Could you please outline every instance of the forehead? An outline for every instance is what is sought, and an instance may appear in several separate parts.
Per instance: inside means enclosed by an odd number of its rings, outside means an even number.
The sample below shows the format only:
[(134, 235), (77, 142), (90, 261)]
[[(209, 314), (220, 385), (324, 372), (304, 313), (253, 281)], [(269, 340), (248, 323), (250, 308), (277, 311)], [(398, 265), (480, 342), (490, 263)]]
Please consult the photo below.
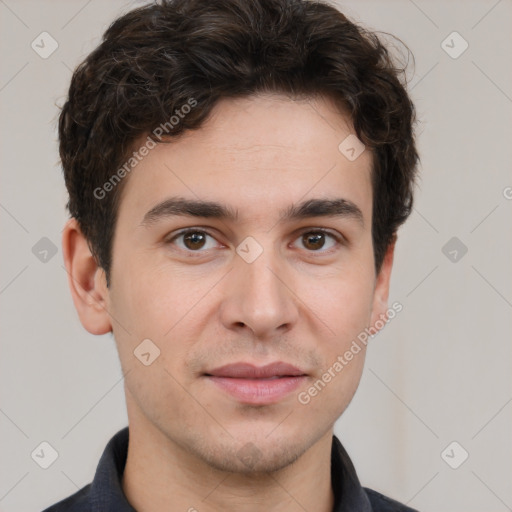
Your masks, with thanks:
[(198, 129), (189, 131), (167, 143), (158, 144), (136, 165), (124, 187), (119, 214), (140, 215), (170, 195), (199, 199), (209, 199), (226, 204), (237, 210), (241, 221), (247, 216), (263, 216), (273, 209), (281, 211), (288, 203), (315, 197), (345, 197), (357, 204), (362, 211), (371, 214), (371, 179), (372, 153), (365, 150), (356, 160), (350, 161), (339, 149), (340, 143), (354, 134), (350, 119), (328, 98), (294, 100), (285, 96), (268, 94), (236, 99), (222, 99), (217, 103), (208, 119)]

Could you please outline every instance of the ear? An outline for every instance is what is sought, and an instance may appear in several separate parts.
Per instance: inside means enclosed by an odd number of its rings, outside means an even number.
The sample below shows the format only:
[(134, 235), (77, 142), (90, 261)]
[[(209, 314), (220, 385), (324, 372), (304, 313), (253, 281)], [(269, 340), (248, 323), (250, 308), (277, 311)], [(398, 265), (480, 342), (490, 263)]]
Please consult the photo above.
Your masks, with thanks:
[[(396, 239), (396, 234), (386, 251), (379, 274), (377, 276), (374, 292), (371, 319), (371, 326), (379, 325), (382, 323), (386, 324), (387, 318), (388, 303), (390, 280), (393, 262)], [(382, 322), (377, 323), (378, 319)]]
[(86, 239), (82, 233), (76, 219), (72, 218), (66, 224), (63, 231), (62, 240), (63, 257), (68, 277), (68, 281), (74, 304), (82, 324), (86, 330), (92, 334), (101, 335), (112, 331), (112, 326), (107, 308), (108, 300), (108, 291), (105, 273), (98, 265), (90, 250)]

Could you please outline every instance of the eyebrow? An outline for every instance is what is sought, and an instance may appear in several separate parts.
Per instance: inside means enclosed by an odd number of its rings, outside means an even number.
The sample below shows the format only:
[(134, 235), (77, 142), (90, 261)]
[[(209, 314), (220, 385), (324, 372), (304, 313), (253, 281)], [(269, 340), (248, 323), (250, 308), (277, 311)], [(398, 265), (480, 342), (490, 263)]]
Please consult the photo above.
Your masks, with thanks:
[[(157, 204), (146, 213), (142, 219), (141, 226), (148, 227), (159, 221), (169, 217), (178, 216), (185, 216), (226, 220), (234, 222), (238, 220), (238, 210), (217, 202), (183, 198), (179, 197), (171, 197)], [(327, 199), (319, 198), (304, 201), (298, 204), (293, 204), (280, 212), (279, 222), (284, 222), (324, 216), (328, 217), (351, 218), (364, 225), (364, 219), (362, 211), (356, 204), (349, 200), (341, 198)]]

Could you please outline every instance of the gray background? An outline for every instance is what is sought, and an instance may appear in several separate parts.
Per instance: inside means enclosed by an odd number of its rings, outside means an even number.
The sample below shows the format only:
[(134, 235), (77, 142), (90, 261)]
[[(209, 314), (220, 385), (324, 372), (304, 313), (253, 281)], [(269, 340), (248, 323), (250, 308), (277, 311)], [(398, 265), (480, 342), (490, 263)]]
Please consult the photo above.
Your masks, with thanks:
[[(400, 301), (405, 309), (371, 342), (366, 368), (358, 393), (335, 429), (352, 457), (363, 483), (423, 511), (512, 511), (512, 490), (511, 281), (512, 139), (512, 2), (508, 0), (438, 2), (422, 0), (338, 2), (343, 11), (368, 27), (397, 35), (411, 48), (417, 63), (409, 72), (411, 93), (421, 121), (418, 128), (422, 167), (414, 213), (400, 233), (389, 303)], [(57, 154), (56, 119), (68, 87), (72, 69), (97, 45), (104, 30), (117, 15), (142, 2), (0, 0), (2, 62), (0, 79), (1, 127), (1, 169), (0, 210), (2, 263), (0, 273), (1, 341), (0, 374), (0, 511), (38, 511), (90, 482), (107, 440), (127, 423), (121, 374), (113, 338), (88, 335), (79, 322), (70, 297), (60, 246), (67, 199)], [(30, 456), (43, 440), (51, 444), (60, 455), (48, 469), (42, 469)], [(457, 59), (447, 54), (441, 43), (456, 30), (470, 45)], [(46, 30), (60, 46), (45, 60), (30, 46)], [(462, 39), (447, 39), (452, 54), (462, 49)], [(464, 449), (470, 455), (456, 470), (462, 459)], [(455, 245), (442, 249), (453, 236)], [(57, 253), (43, 252), (54, 245)]]

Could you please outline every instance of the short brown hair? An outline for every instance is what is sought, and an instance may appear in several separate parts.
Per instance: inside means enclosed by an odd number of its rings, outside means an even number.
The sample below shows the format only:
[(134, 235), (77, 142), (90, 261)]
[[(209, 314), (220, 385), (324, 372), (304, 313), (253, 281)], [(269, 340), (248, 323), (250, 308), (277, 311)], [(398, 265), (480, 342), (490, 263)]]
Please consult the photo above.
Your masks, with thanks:
[(297, 96), (330, 96), (349, 114), (357, 136), (373, 153), (373, 208), (372, 231), (375, 265), (378, 274), (388, 245), (395, 239), (397, 229), (411, 213), (418, 155), (414, 138), (415, 108), (405, 89), (405, 66), (399, 66), (376, 34), (355, 24), (335, 8), (321, 1), (293, 0), (163, 0), (158, 3), (136, 9), (115, 20), (105, 33), (102, 42), (76, 69), (59, 120), (60, 153), (69, 199), (67, 206), (71, 215), (76, 218), (98, 264), (105, 270), (108, 284), (112, 257), (112, 244), (123, 181), (100, 199), (96, 193), (130, 157), (134, 142), (168, 121), (174, 112), (193, 99), (196, 105), (167, 132), (171, 138), (187, 130), (199, 128), (220, 98), (249, 96), (262, 92), (274, 92)]

